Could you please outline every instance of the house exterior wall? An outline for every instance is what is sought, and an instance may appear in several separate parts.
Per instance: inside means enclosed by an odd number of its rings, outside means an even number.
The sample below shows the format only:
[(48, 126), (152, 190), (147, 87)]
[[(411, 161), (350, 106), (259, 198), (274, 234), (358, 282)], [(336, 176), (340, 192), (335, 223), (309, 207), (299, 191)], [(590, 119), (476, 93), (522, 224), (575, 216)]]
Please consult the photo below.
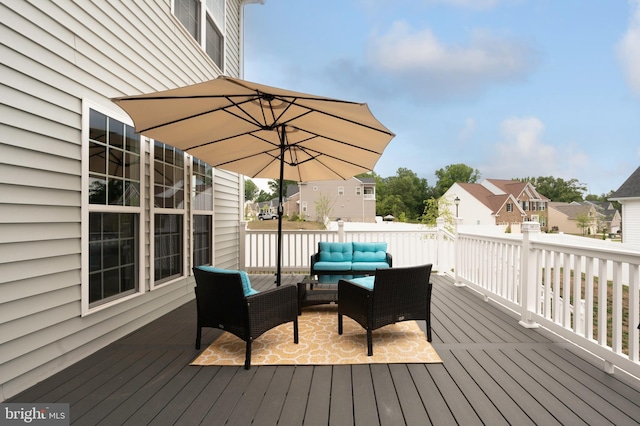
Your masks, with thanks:
[(458, 217), (462, 219), (462, 224), (467, 225), (496, 225), (496, 219), (491, 210), (484, 204), (466, 191), (455, 182), (443, 196), (448, 200), (452, 217), (456, 218), (456, 207), (453, 200), (457, 197), (461, 200), (458, 206)]
[(563, 232), (568, 234), (572, 234), (581, 235), (582, 231), (577, 226), (575, 220), (570, 220), (568, 216), (564, 213), (559, 211), (552, 207), (548, 208), (548, 217), (549, 229), (553, 231)]
[[(185, 276), (156, 287), (149, 281), (154, 262), (150, 254), (153, 243), (151, 182), (153, 158), (150, 154), (152, 142), (142, 137), (141, 163), (143, 180), (140, 220), (140, 290), (130, 297), (110, 303), (94, 311), (83, 312), (84, 288), (88, 276), (83, 265), (88, 245), (86, 225), (87, 207), (83, 159), (86, 105), (90, 104), (119, 118), (123, 113), (110, 101), (111, 97), (136, 94), (176, 87), (214, 78), (221, 72), (172, 15), (172, 0), (127, 2), (91, 1), (15, 1), (0, 3), (0, 48), (2, 84), (0, 88), (0, 323), (0, 401), (8, 398), (92, 353), (193, 298), (193, 280), (190, 273), (191, 251), (190, 238), (185, 238)], [(214, 263), (224, 267), (233, 267), (238, 265), (238, 222), (241, 215), (242, 180), (235, 174), (216, 170), (214, 176), (214, 220), (213, 241)], [(240, 0), (226, 0), (225, 73), (235, 77), (240, 71)], [(193, 229), (186, 214), (185, 236)]]
[(640, 199), (636, 198), (631, 198), (627, 199), (620, 199), (619, 201), (622, 206), (622, 242), (640, 248)]
[[(372, 184), (364, 184), (356, 178), (352, 178), (345, 181), (334, 180), (307, 182), (300, 184), (300, 206), (306, 203), (307, 211), (301, 213), (307, 220), (314, 221), (320, 221), (316, 211), (316, 203), (326, 196), (329, 206), (329, 219), (332, 220), (342, 219), (343, 221), (360, 222), (375, 222), (376, 204), (375, 197), (365, 197), (364, 192), (364, 186), (372, 187)], [(339, 194), (338, 188), (343, 188), (343, 193)], [(359, 188), (359, 194), (355, 191)]]

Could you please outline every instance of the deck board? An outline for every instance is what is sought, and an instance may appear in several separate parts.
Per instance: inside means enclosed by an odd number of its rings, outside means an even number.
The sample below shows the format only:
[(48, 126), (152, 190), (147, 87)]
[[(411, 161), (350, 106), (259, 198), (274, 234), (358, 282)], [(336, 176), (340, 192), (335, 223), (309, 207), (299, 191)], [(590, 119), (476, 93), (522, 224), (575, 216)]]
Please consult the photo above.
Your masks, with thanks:
[[(249, 372), (240, 367), (202, 367), (188, 365), (200, 353), (195, 348), (195, 303), (191, 301), (6, 402), (68, 402), (73, 424), (181, 425), (208, 424), (306, 425), (399, 424), (471, 425), (492, 424), (598, 424), (637, 425), (640, 418), (640, 382), (633, 378), (604, 373), (600, 362), (545, 330), (522, 328), (515, 315), (497, 307), (469, 289), (454, 287), (451, 278), (434, 275), (432, 311), (433, 346), (443, 360), (443, 364), (399, 364), (316, 366), (254, 366)], [(274, 286), (273, 273), (251, 276), (254, 289), (263, 290)], [(204, 329), (203, 348), (221, 334), (220, 330)], [(283, 283), (296, 283), (302, 276), (284, 275)], [(424, 331), (425, 321), (417, 321)]]

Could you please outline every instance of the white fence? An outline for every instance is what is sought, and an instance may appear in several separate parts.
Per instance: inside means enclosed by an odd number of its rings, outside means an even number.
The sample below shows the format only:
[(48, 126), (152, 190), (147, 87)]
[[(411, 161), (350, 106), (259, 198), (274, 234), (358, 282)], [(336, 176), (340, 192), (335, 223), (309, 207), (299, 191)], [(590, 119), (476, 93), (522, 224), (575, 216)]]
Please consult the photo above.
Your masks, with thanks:
[[(318, 241), (337, 242), (387, 242), (387, 252), (393, 256), (393, 267), (410, 266), (432, 263), (435, 271), (448, 271), (452, 273), (454, 261), (454, 236), (441, 225), (436, 228), (424, 228), (409, 230), (377, 230), (355, 231), (344, 230), (344, 223), (339, 222), (337, 231), (283, 230), (282, 249), (282, 272), (305, 273), (310, 272), (310, 258), (318, 249)], [(263, 272), (272, 272), (276, 271), (277, 232), (273, 231), (241, 229), (240, 261), (242, 269), (250, 273)]]
[(615, 365), (640, 378), (639, 309), (640, 251), (615, 243), (565, 235), (541, 234), (537, 223), (524, 223), (522, 235), (480, 235), (469, 232), (459, 232), (456, 244), (455, 282), (459, 285), (467, 285), (491, 299), (519, 313), (522, 325), (526, 327), (543, 326), (602, 358), (605, 370), (612, 373)]

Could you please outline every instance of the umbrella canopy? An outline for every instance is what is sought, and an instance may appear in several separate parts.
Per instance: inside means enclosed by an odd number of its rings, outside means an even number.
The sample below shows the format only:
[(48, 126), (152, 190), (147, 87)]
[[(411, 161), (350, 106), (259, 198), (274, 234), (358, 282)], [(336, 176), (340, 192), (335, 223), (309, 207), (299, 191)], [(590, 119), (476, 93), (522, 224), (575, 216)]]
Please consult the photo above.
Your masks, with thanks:
[(282, 183), (284, 179), (298, 182), (320, 180), (343, 180), (372, 170), (394, 134), (375, 118), (366, 104), (321, 97), (273, 87), (224, 76), (212, 80), (184, 87), (153, 93), (112, 99), (133, 118), (137, 132), (187, 152), (215, 167), (239, 173), (254, 178), (280, 179), (277, 282), (280, 283), (281, 227), (282, 223)]

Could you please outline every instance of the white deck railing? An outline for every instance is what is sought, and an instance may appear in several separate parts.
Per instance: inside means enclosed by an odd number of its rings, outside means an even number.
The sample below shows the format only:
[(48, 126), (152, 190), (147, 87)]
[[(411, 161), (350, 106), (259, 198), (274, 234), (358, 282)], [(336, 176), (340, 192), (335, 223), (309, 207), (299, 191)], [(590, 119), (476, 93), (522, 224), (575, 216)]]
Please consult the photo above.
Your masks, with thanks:
[[(455, 237), (441, 226), (410, 231), (348, 231), (341, 227), (336, 231), (283, 231), (283, 272), (303, 273), (309, 271), (311, 255), (316, 252), (319, 241), (358, 241), (387, 242), (395, 267), (432, 263), (436, 272), (453, 275), (457, 285), (466, 285), (519, 315), (521, 324), (526, 327), (543, 326), (604, 360), (604, 369), (612, 374), (615, 366), (640, 378), (640, 348), (638, 324), (640, 320), (640, 251), (621, 244), (566, 235), (540, 233), (537, 222), (524, 223), (522, 235), (481, 233), (474, 227), (460, 227)], [(276, 268), (276, 231), (243, 230), (241, 241), (241, 266), (249, 272), (274, 272)]]
[(484, 295), (485, 299), (492, 299), (520, 314), (520, 324), (526, 327), (536, 327), (541, 325), (602, 358), (606, 372), (614, 373), (614, 365), (640, 378), (639, 309), (640, 251), (612, 242), (565, 235), (540, 233), (538, 223), (523, 223), (523, 235), (513, 236), (508, 234), (487, 236), (464, 232), (458, 232), (455, 277), (456, 285), (467, 285)]

